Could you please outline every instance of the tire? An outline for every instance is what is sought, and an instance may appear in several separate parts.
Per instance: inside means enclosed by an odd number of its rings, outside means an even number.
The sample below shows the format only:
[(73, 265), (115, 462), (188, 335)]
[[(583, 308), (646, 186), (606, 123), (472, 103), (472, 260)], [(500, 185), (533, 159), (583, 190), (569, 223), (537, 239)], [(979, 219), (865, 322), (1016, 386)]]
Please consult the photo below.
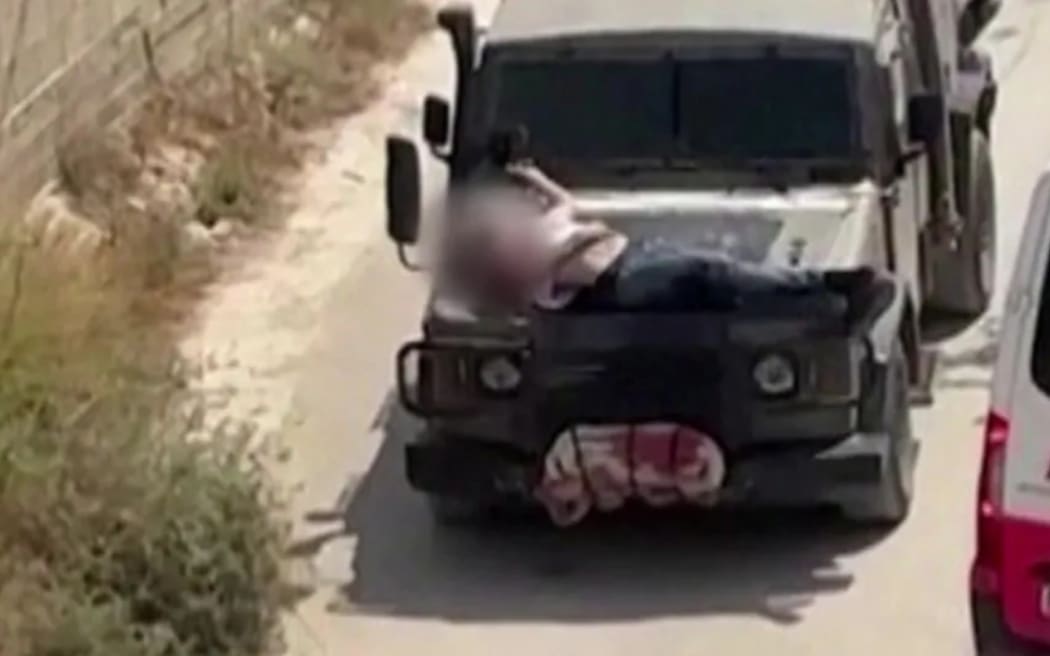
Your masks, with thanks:
[[(450, 496), (430, 493), (426, 493), (425, 497), (429, 511), (435, 523), (440, 526), (461, 528), (482, 525), (491, 517), (493, 510), (493, 505), (489, 499), (484, 499), (460, 496)], [(425, 430), (419, 438), (423, 443), (440, 444), (444, 439), (437, 434)]]
[(999, 616), (992, 621), (975, 618), (973, 628), (974, 649), (976, 656), (1034, 656), (1050, 653), (1048, 648), (1026, 643), (1010, 632)]
[(894, 345), (881, 387), (876, 393), (879, 397), (875, 398), (877, 430), (888, 434), (890, 442), (888, 460), (878, 487), (864, 500), (843, 507), (843, 513), (850, 522), (866, 525), (892, 528), (905, 520), (910, 512), (913, 496), (916, 444), (912, 431), (908, 364), (902, 342), (899, 338)]
[(974, 635), (975, 651), (976, 656), (1033, 656), (1040, 653), (1035, 648), (1021, 644), (1012, 637), (1001, 631), (994, 629), (981, 629)]
[(998, 88), (993, 84), (982, 94), (978, 102), (978, 106), (976, 114), (976, 125), (990, 144), (992, 137), (992, 124), (993, 118), (997, 104), (998, 94)]
[(934, 258), (934, 289), (928, 301), (929, 310), (957, 326), (959, 332), (980, 318), (988, 309), (995, 286), (996, 248), (996, 211), (994, 174), (987, 135), (976, 130), (971, 133), (971, 171), (966, 191), (966, 206), (960, 208), (964, 220), (957, 249), (939, 248), (931, 254)]

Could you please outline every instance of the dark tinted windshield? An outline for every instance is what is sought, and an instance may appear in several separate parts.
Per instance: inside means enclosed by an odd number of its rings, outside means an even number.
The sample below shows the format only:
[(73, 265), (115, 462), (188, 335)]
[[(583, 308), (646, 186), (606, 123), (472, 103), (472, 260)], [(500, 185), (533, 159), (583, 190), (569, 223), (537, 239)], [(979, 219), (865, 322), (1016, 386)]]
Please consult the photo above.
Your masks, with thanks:
[(500, 125), (523, 124), (529, 128), (531, 143), (538, 151), (575, 158), (626, 159), (664, 158), (673, 148), (674, 129), (673, 124), (673, 68), (661, 61), (609, 63), (577, 60), (573, 62), (524, 62), (504, 65), (501, 72), (497, 115)]
[(669, 59), (648, 61), (545, 61), (505, 63), (500, 68), (495, 127), (523, 124), (528, 126), (535, 154), (571, 159), (759, 159), (796, 158), (847, 159), (855, 154), (855, 122), (848, 64), (838, 59), (779, 58), (775, 59), (713, 59), (675, 62)]
[(679, 66), (681, 81), (678, 101), (681, 115), (680, 135), (687, 155), (738, 158), (840, 158), (849, 156), (853, 146), (851, 97), (848, 70), (838, 60), (782, 59), (773, 60), (714, 60), (686, 63)]

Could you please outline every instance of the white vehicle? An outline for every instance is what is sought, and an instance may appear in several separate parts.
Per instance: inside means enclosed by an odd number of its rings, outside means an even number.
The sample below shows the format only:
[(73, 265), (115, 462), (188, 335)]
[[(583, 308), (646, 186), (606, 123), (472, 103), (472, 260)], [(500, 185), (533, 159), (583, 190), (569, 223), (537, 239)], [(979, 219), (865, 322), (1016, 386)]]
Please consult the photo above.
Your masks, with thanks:
[[(469, 7), (448, 7), (437, 16), (452, 42), (457, 71), (454, 102), (432, 95), (424, 102), (422, 133), (432, 155), (447, 165), (451, 189), (466, 189), (491, 172), (514, 135), (525, 135), (514, 151), (542, 167), (573, 193), (580, 216), (597, 216), (634, 239), (663, 238), (707, 248), (758, 265), (845, 269), (871, 267), (891, 273), (901, 285), (895, 301), (863, 335), (850, 336), (810, 309), (789, 308), (780, 317), (660, 313), (511, 313), (495, 310), (436, 279), (418, 338), (403, 346), (397, 360), (400, 399), (424, 423), (404, 453), (409, 484), (428, 496), (439, 520), (461, 523), (536, 497), (542, 463), (566, 425), (633, 426), (672, 420), (716, 439), (732, 465), (720, 490), (721, 504), (835, 504), (851, 520), (896, 525), (909, 514), (915, 458), (909, 399), (929, 400), (929, 346), (969, 326), (985, 313), (994, 284), (995, 204), (990, 141), (997, 86), (988, 58), (974, 42), (1000, 6), (997, 0), (503, 0), (489, 29), (481, 29)], [(392, 135), (388, 141), (388, 232), (402, 255), (418, 243), (421, 217), (420, 152), (414, 140)], [(765, 381), (767, 361), (793, 385), (776, 394)]]
[(1050, 232), (1050, 170), (1041, 179), (1033, 198), (1005, 309), (998, 360), (995, 369), (979, 486), (976, 554), (969, 583), (978, 655), (1050, 654)]

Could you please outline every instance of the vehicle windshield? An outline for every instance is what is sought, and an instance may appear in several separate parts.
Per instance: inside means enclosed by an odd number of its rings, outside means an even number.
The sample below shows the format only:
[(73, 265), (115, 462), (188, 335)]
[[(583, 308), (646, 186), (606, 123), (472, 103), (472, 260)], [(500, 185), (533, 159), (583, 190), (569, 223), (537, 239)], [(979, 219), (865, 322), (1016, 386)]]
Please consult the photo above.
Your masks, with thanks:
[(779, 57), (756, 59), (651, 60), (647, 61), (553, 60), (503, 63), (500, 68), (495, 117), (496, 126), (525, 125), (530, 132), (530, 149), (537, 155), (569, 160), (672, 161), (705, 161), (742, 162), (787, 159), (845, 160), (854, 158), (858, 149), (849, 64), (840, 59)]
[(497, 109), (497, 126), (522, 124), (528, 128), (532, 150), (553, 156), (571, 159), (661, 159), (673, 152), (674, 141), (673, 68), (660, 61), (622, 61), (613, 63), (598, 61), (509, 62), (501, 68)]

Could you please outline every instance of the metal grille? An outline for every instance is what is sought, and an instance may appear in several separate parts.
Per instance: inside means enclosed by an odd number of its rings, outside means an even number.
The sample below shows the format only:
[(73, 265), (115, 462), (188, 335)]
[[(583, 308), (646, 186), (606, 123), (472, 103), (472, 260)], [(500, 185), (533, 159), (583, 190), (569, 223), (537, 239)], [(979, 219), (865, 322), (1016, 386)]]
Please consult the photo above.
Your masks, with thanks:
[(723, 376), (723, 367), (719, 354), (709, 351), (684, 353), (651, 351), (643, 352), (627, 352), (538, 357), (536, 389), (542, 415), (554, 417), (554, 421), (641, 421), (692, 420), (709, 429), (716, 425), (723, 394), (727, 391)]

